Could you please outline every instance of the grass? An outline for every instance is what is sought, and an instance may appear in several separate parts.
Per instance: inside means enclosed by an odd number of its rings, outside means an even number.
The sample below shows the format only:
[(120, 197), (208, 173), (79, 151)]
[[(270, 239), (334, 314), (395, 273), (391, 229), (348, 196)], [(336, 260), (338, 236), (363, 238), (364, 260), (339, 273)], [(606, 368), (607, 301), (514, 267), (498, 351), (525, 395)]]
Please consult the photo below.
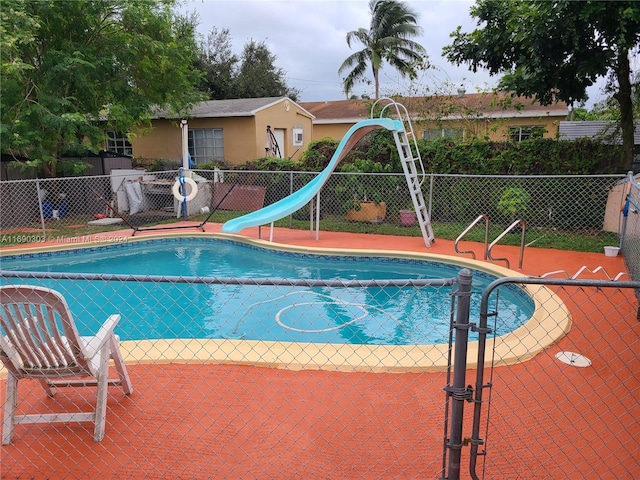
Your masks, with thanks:
[[(602, 252), (605, 245), (618, 245), (618, 235), (610, 232), (572, 232), (549, 229), (532, 228), (526, 231), (525, 245), (537, 247), (586, 252)], [(320, 222), (320, 229), (326, 231), (339, 231), (357, 233), (370, 233), (403, 236), (421, 236), (420, 226), (402, 227), (397, 219), (389, 219), (379, 224), (363, 222), (351, 222), (340, 216), (324, 216)], [(84, 218), (68, 218), (46, 224), (47, 239), (54, 240), (59, 239), (62, 244), (68, 238), (87, 236), (99, 233), (128, 229), (125, 223), (107, 226), (91, 226), (86, 224), (88, 220)], [(39, 223), (28, 226), (36, 232), (26, 233), (0, 232), (0, 247), (30, 242), (43, 241)], [(468, 225), (458, 223), (436, 223), (431, 224), (435, 238), (455, 240)], [(287, 217), (275, 222), (275, 226), (305, 230), (309, 229), (309, 221)], [(217, 211), (210, 217), (209, 222), (222, 223), (238, 216), (241, 212), (229, 211)], [(464, 237), (465, 241), (484, 242), (484, 225), (477, 225)], [(506, 245), (520, 245), (521, 234), (508, 234), (498, 243)], [(505, 226), (491, 224), (489, 234), (489, 242), (493, 241), (502, 233)], [(156, 225), (174, 223), (182, 220), (174, 217), (138, 227), (143, 230)], [(195, 215), (188, 219), (195, 223), (203, 222), (208, 215)]]
[[(534, 247), (587, 252), (602, 252), (605, 245), (618, 245), (618, 235), (610, 232), (584, 232), (580, 233), (555, 230), (534, 228), (526, 231), (525, 238), (525, 245)], [(398, 222), (386, 221), (380, 224), (376, 224), (361, 222), (350, 222), (341, 217), (332, 216), (323, 218), (320, 223), (320, 229), (327, 231), (340, 231), (356, 233), (371, 233), (404, 236), (421, 236), (421, 230), (417, 223), (412, 227), (403, 227)], [(454, 240), (463, 232), (467, 225), (463, 224), (433, 222), (432, 227), (435, 238)], [(483, 242), (485, 233), (484, 225), (479, 225), (473, 229), (464, 237), (465, 241)], [(508, 234), (500, 240), (499, 244), (520, 246), (521, 234), (517, 234)], [(496, 225), (490, 225), (488, 241), (492, 242), (503, 232), (506, 226)], [(293, 220), (292, 228), (309, 229), (308, 221)], [(276, 226), (289, 227), (289, 219), (277, 221)]]

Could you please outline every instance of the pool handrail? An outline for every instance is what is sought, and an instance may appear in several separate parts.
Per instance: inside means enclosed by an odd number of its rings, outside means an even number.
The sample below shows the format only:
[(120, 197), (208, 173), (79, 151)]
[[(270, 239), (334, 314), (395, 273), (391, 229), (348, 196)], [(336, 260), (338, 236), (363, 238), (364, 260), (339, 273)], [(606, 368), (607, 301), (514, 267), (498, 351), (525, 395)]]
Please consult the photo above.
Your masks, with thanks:
[(489, 227), (490, 221), (488, 215), (484, 214), (481, 214), (458, 236), (454, 242), (454, 250), (459, 254), (465, 254), (470, 253), (473, 259), (477, 259), (476, 258), (475, 252), (471, 250), (466, 250), (462, 251), (458, 249), (458, 244), (465, 235), (476, 225), (482, 220), (486, 221), (485, 222), (485, 229), (484, 244), (483, 259), (487, 261), (488, 253), (488, 243)]
[(522, 269), (524, 250), (525, 245), (526, 223), (524, 220), (519, 219), (515, 221), (502, 232), (489, 246), (487, 250), (487, 258), (492, 261), (506, 261), (506, 267), (510, 269), (510, 263), (508, 259), (504, 257), (497, 258), (491, 257), (491, 251), (494, 246), (508, 233), (519, 224), (521, 227), (521, 239), (519, 259), (519, 268)]

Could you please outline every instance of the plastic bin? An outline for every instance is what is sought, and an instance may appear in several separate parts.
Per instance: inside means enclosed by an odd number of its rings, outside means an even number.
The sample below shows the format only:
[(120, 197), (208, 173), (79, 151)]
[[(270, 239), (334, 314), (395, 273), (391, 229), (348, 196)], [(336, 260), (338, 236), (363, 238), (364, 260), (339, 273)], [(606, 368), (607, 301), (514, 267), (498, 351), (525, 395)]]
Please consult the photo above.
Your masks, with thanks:
[(42, 202), (42, 211), (44, 218), (52, 218), (53, 214), (53, 207), (51, 202), (44, 201), (46, 202)]

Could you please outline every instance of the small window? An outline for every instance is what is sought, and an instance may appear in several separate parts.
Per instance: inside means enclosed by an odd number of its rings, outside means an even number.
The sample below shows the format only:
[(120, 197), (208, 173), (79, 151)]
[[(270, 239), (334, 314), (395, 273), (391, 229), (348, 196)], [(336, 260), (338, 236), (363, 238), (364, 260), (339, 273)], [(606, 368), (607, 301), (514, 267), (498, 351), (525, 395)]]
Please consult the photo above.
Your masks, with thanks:
[(536, 138), (541, 138), (544, 136), (545, 128), (542, 126), (539, 125), (535, 126), (519, 126), (509, 127), (509, 137), (513, 142), (518, 142), (529, 139)]
[(293, 146), (302, 146), (303, 144), (303, 129), (299, 127), (294, 127), (293, 130)]
[(125, 155), (132, 156), (132, 146), (129, 141), (126, 135), (119, 132), (109, 131), (111, 132), (107, 132), (107, 151), (113, 152)]
[(214, 160), (224, 160), (224, 154), (223, 129), (189, 129), (188, 134), (188, 145), (189, 153), (196, 165), (208, 163)]
[(449, 138), (453, 139), (460, 140), (464, 138), (464, 129), (460, 128), (437, 128), (433, 129), (423, 130), (422, 134), (422, 138), (426, 140), (434, 140), (442, 138)]

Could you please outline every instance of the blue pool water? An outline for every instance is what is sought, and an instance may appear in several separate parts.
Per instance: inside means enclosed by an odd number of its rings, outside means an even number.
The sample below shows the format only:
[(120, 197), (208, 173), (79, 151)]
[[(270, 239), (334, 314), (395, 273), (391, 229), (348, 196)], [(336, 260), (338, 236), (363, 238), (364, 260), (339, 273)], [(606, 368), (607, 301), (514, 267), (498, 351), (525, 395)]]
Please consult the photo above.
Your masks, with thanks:
[[(24, 283), (42, 284), (60, 291), (65, 295), (82, 334), (93, 333), (109, 314), (119, 313), (123, 316), (116, 330), (123, 340), (171, 338), (242, 338), (252, 340), (401, 345), (443, 343), (448, 342), (450, 326), (451, 287), (389, 287), (355, 288), (162, 283), (137, 281), (33, 280)], [(455, 278), (461, 267), (434, 261), (389, 258), (316, 255), (274, 251), (227, 240), (184, 238), (173, 238), (66, 251), (6, 257), (2, 258), (2, 269), (27, 271), (242, 278), (334, 279), (349, 280)], [(533, 313), (534, 305), (530, 297), (516, 286), (500, 286), (498, 298), (501, 314), (497, 329), (498, 334), (507, 333), (526, 322)], [(477, 321), (481, 291), (496, 277), (474, 270), (471, 322)], [(3, 283), (17, 283), (17, 279), (3, 279)]]

